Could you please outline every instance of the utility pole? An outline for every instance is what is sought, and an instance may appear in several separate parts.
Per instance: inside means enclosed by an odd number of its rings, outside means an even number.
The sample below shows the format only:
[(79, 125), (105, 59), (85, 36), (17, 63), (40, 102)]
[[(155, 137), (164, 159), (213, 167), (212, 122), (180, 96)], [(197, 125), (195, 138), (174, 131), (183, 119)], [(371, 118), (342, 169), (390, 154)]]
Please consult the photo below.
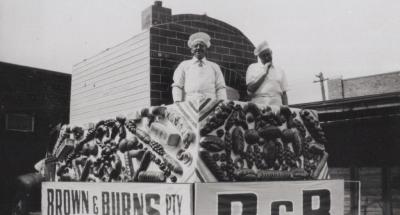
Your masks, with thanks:
[(318, 73), (320, 74), (314, 75), (320, 80), (316, 80), (312, 82), (317, 83), (319, 82), (320, 83), (322, 96), (323, 101), (326, 101), (325, 89), (324, 85), (324, 81), (328, 80), (326, 77), (325, 79), (322, 72)]

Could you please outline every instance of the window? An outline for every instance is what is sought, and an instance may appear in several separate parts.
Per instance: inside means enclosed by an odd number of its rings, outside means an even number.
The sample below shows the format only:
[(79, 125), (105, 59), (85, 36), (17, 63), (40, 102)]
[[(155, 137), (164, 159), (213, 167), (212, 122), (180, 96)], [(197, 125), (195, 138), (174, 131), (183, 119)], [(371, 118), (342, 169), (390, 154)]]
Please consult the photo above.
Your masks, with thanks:
[(33, 116), (29, 114), (17, 114), (13, 113), (11, 114), (6, 114), (5, 122), (5, 126), (6, 130), (14, 131), (27, 132), (33, 132), (34, 130), (34, 116)]

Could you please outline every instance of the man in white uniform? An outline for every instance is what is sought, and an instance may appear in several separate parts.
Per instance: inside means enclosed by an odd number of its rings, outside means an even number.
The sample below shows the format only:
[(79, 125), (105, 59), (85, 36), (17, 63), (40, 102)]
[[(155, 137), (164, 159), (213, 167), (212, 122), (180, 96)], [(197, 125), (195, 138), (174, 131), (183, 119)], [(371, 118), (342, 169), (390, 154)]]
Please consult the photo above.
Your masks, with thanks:
[(247, 91), (251, 98), (251, 101), (258, 104), (267, 105), (288, 105), (288, 100), (286, 92), (288, 87), (287, 80), (284, 71), (274, 66), (272, 62), (272, 52), (268, 45), (269, 44), (265, 41), (259, 45), (255, 48), (254, 53), (259, 59), (259, 61), (250, 65), (247, 70), (246, 79)]
[(177, 102), (194, 99), (204, 98), (206, 97), (221, 100), (221, 99), (226, 100), (227, 98), (225, 81), (223, 75), (219, 66), (215, 63), (207, 60), (205, 56), (206, 52), (206, 49), (210, 47), (210, 37), (207, 33), (199, 32), (191, 35), (188, 42), (188, 46), (190, 47), (193, 58), (189, 60), (186, 60), (180, 63), (174, 72), (172, 88), (172, 94), (174, 102)]

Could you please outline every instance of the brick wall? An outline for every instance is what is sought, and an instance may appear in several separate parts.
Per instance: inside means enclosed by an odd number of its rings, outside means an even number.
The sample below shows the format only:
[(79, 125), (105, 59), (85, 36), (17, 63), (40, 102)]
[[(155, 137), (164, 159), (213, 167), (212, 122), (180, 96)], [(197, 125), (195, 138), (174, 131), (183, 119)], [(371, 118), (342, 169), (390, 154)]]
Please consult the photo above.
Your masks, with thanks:
[[(42, 126), (47, 127), (47, 123), (51, 123), (63, 121), (68, 121), (70, 99), (71, 79), (71, 75), (67, 74), (50, 71), (5, 63), (0, 63), (0, 102), (1, 106), (0, 113), (21, 113), (32, 114), (36, 116), (36, 123), (39, 123), (39, 128)], [(4, 125), (2, 121), (0, 127)]]
[[(71, 75), (40, 69), (0, 62), (0, 167), (3, 173), (0, 179), (0, 214), (11, 214), (10, 210), (15, 196), (14, 191), (16, 187), (15, 180), (18, 175), (25, 174), (34, 171), (33, 165), (44, 157), (49, 141), (49, 133), (51, 126), (61, 122), (66, 123), (68, 120), (69, 110)], [(6, 130), (5, 126), (6, 114), (22, 114), (34, 117), (34, 132), (26, 132)], [(41, 201), (34, 201), (36, 203)]]
[[(7, 154), (3, 155), (0, 153), (1, 158), (13, 160), (21, 160), (22, 168), (29, 166), (32, 169), (32, 164), (42, 158), (46, 150), (48, 135), (52, 127), (59, 123), (68, 123), (69, 118), (70, 104), (71, 75), (40, 69), (10, 64), (4, 63), (0, 63), (0, 140), (4, 150), (0, 150)], [(8, 114), (22, 114), (33, 118), (34, 122), (34, 127), (33, 132), (25, 132), (6, 130), (5, 123)]]
[[(341, 98), (345, 98), (379, 94), (395, 92), (400, 92), (400, 72), (391, 72), (393, 73), (388, 73), (368, 76), (348, 79), (333, 79), (328, 81), (329, 99), (337, 99)], [(345, 89), (343, 94), (342, 89)]]
[(171, 9), (163, 7), (162, 6), (162, 2), (160, 1), (155, 1), (154, 5), (152, 5), (144, 10), (143, 12), (142, 10), (142, 29), (148, 29), (150, 26), (160, 24), (162, 23), (171, 21)]
[[(180, 62), (191, 58), (190, 50), (187, 46), (187, 40), (191, 34), (200, 31), (208, 33), (212, 39), (212, 45), (207, 52), (207, 58), (219, 64), (222, 70), (227, 86), (237, 89), (242, 99), (246, 97), (245, 84), (245, 73), (249, 64), (257, 60), (253, 54), (254, 46), (244, 34), (231, 25), (204, 15), (182, 14), (172, 16), (171, 9), (163, 7), (161, 1), (156, 2), (142, 12), (142, 25), (143, 31), (132, 38), (74, 65), (72, 73), (71, 114), (70, 119), (73, 124), (83, 124), (98, 120), (105, 117), (114, 117), (119, 114), (128, 114), (133, 110), (145, 106), (167, 104), (173, 103), (171, 89), (173, 73)], [(229, 95), (238, 95), (230, 91)]]
[[(190, 35), (196, 32), (202, 31), (210, 35), (211, 39), (211, 46), (207, 51), (206, 58), (220, 65), (222, 71), (227, 85), (239, 91), (241, 99), (246, 98), (245, 75), (246, 69), (251, 63), (256, 62), (256, 58), (253, 54), (254, 46), (244, 34), (234, 27), (228, 24), (205, 15), (183, 14), (179, 14), (157, 21), (159, 24), (150, 26), (150, 62), (151, 70), (150, 74), (151, 90), (151, 105), (167, 104), (172, 103), (171, 87), (173, 74), (175, 69), (181, 61), (191, 58), (190, 50), (187, 45), (187, 41)], [(159, 10), (153, 10), (153, 13), (158, 13)]]

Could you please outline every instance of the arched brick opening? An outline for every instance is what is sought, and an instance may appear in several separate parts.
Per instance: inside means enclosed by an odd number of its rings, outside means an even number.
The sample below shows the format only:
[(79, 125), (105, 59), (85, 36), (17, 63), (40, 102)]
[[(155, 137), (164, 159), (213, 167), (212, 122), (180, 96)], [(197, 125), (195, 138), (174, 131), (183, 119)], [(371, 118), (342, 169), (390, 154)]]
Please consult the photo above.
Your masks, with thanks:
[(150, 53), (151, 59), (150, 64), (151, 68), (150, 72), (151, 90), (151, 105), (167, 104), (172, 102), (171, 88), (173, 72), (179, 63), (183, 60), (190, 59), (191, 55), (190, 50), (187, 46), (187, 40), (191, 34), (200, 31), (208, 33), (211, 38), (211, 46), (207, 52), (207, 58), (219, 64), (223, 72), (225, 79), (227, 85), (235, 89), (239, 92), (241, 101), (246, 99), (245, 73), (248, 66), (257, 60), (253, 54), (254, 46), (248, 38), (238, 29), (222, 21), (203, 15), (187, 14), (183, 14), (168, 16), (168, 12), (158, 16), (156, 12), (153, 22), (152, 20), (153, 25), (149, 27), (150, 33)]

